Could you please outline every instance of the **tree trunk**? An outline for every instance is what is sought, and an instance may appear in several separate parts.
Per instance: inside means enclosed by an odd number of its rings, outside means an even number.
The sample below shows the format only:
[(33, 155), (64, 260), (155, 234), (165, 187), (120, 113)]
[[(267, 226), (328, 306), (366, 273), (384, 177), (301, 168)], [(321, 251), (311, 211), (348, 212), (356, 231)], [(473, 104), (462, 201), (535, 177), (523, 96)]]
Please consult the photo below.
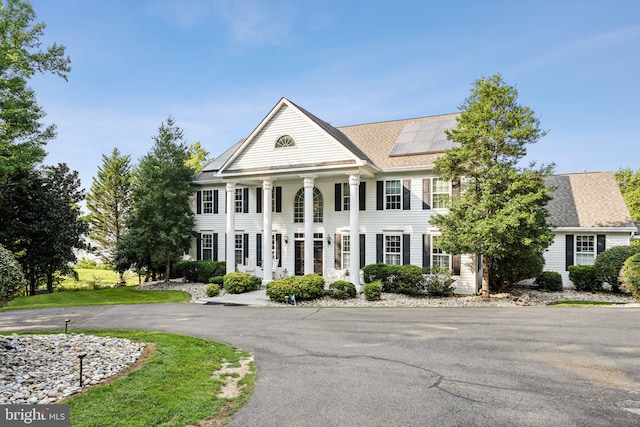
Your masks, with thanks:
[(170, 274), (171, 260), (170, 253), (168, 249), (166, 249), (165, 252), (165, 274), (164, 281), (165, 283), (169, 283), (170, 278)]
[(482, 281), (481, 296), (484, 298), (489, 298), (490, 294), (489, 273), (489, 265), (487, 256), (483, 255), (482, 258)]

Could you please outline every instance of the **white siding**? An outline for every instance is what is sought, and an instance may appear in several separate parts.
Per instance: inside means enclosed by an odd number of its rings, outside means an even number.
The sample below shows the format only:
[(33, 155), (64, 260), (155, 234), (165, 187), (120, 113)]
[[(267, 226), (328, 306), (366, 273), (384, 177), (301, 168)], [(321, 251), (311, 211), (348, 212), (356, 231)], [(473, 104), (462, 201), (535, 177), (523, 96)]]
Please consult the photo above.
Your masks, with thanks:
[(545, 261), (544, 271), (555, 271), (561, 273), (563, 280), (563, 286), (566, 288), (573, 288), (573, 284), (569, 279), (569, 273), (566, 267), (566, 234), (579, 235), (589, 235), (606, 234), (606, 240), (605, 248), (608, 249), (612, 247), (630, 245), (630, 237), (629, 233), (618, 233), (572, 232), (570, 233), (557, 233), (552, 244), (547, 250), (544, 255)]
[[(292, 108), (284, 105), (261, 130), (237, 158), (226, 168), (229, 170), (282, 167), (330, 161), (334, 162), (345, 161), (353, 161), (354, 157), (345, 147), (338, 143), (308, 118)], [(296, 147), (275, 149), (275, 144), (278, 138), (283, 135), (290, 135), (296, 140)]]

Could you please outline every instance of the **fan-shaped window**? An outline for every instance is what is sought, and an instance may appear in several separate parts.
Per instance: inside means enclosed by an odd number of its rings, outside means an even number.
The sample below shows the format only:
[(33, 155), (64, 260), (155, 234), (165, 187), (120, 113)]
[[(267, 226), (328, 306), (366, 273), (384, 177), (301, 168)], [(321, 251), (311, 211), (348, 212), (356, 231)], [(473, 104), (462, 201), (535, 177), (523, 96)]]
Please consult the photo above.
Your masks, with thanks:
[(275, 148), (280, 148), (295, 147), (296, 143), (294, 139), (289, 135), (284, 135), (280, 137), (279, 137), (277, 141), (276, 140)]
[[(320, 191), (314, 186), (313, 193), (313, 223), (319, 223), (323, 222), (323, 197)], [(294, 223), (304, 223), (304, 188), (301, 188), (296, 194), (294, 200)]]

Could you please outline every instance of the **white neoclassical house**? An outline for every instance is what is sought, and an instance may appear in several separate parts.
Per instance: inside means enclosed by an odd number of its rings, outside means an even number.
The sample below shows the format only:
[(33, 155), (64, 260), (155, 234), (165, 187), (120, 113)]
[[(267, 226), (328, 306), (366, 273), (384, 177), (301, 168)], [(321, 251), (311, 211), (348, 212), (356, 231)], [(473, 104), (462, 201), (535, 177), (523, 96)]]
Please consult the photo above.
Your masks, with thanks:
[[(444, 130), (455, 127), (457, 114), (451, 114), (340, 127), (334, 127), (283, 97), (247, 138), (237, 142), (193, 178), (198, 190), (193, 200), (196, 235), (189, 254), (193, 259), (226, 260), (228, 273), (237, 269), (262, 277), (264, 282), (290, 275), (322, 274), (328, 282), (343, 278), (361, 287), (360, 271), (364, 265), (380, 262), (391, 264), (409, 264), (425, 267), (440, 265), (451, 268), (456, 278), (456, 293), (474, 294), (478, 288), (478, 265), (473, 255), (449, 255), (438, 246), (439, 231), (429, 223), (433, 215), (446, 212), (446, 206), (457, 188), (457, 184), (441, 179), (433, 170), (434, 160), (453, 145), (445, 138)], [(613, 239), (612, 244), (628, 244), (629, 231), (625, 228), (630, 219), (627, 209), (614, 231), (620, 236), (627, 235), (627, 239)], [(588, 230), (597, 240), (598, 231)], [(550, 248), (550, 254), (556, 254), (559, 249)]]

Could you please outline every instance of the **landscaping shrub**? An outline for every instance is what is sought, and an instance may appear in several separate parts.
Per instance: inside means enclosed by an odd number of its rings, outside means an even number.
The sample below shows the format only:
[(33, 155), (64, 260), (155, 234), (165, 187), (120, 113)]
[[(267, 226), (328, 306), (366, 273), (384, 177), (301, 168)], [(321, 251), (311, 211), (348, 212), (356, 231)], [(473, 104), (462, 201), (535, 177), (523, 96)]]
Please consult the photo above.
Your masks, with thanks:
[(189, 282), (207, 283), (212, 277), (224, 275), (226, 270), (226, 262), (206, 260), (201, 261), (178, 261), (173, 268), (174, 272), (173, 276), (176, 278), (183, 277)]
[(220, 287), (218, 284), (212, 283), (206, 286), (206, 293), (207, 297), (214, 297), (219, 295), (220, 293)]
[(365, 283), (370, 283), (376, 281), (384, 282), (389, 275), (389, 268), (390, 266), (384, 263), (365, 265), (362, 269)]
[(595, 260), (594, 266), (596, 278), (600, 283), (606, 283), (610, 285), (613, 292), (619, 292), (619, 280), (620, 272), (625, 261), (631, 256), (637, 253), (640, 253), (640, 246), (617, 246), (606, 250), (598, 255)]
[(562, 278), (561, 274), (556, 272), (549, 271), (545, 271), (538, 276), (535, 281), (538, 286), (538, 290), (553, 292), (559, 292), (563, 291)]
[(640, 253), (633, 255), (626, 260), (623, 266), (620, 276), (622, 284), (631, 292), (635, 300), (640, 301)]
[(382, 283), (379, 281), (373, 281), (375, 282), (368, 283), (364, 285), (364, 292), (365, 300), (370, 301), (377, 301), (381, 300), (382, 287)]
[(398, 293), (410, 295), (414, 295), (418, 293), (418, 291), (424, 288), (424, 277), (422, 273), (422, 269), (419, 267), (411, 265), (403, 265), (399, 266), (391, 266), (391, 275), (388, 279), (393, 276), (393, 287), (396, 291)]
[(575, 286), (577, 290), (582, 291), (593, 292), (597, 290), (601, 290), (601, 284), (596, 280), (595, 269), (593, 265), (574, 265), (569, 267), (569, 278)]
[(250, 278), (252, 282), (252, 287), (256, 290), (260, 288), (262, 284), (262, 279), (254, 275), (249, 275)]
[(295, 295), (296, 301), (311, 300), (321, 297), (324, 291), (324, 280), (321, 276), (314, 274), (308, 274), (310, 275), (300, 276), (282, 279), (268, 283), (266, 289), (266, 294), (271, 300), (284, 303), (289, 301), (289, 295)]
[(12, 252), (0, 245), (0, 307), (1, 307), (8, 303), (15, 296), (18, 291), (20, 286), (24, 284), (24, 278), (20, 265), (16, 260)]
[(343, 281), (336, 281), (329, 286), (330, 292), (330, 296), (335, 299), (344, 300), (355, 297), (357, 293), (355, 285), (349, 282)]
[(455, 282), (455, 278), (453, 278), (453, 273), (450, 269), (439, 266), (434, 266), (431, 270), (431, 275), (425, 280), (424, 288), (428, 295), (435, 296), (449, 296), (453, 295), (455, 288), (453, 285)]
[(208, 282), (209, 283), (216, 284), (222, 287), (224, 283), (224, 276), (223, 276), (219, 275), (221, 276), (216, 276), (209, 279)]
[(248, 274), (237, 272), (229, 273), (224, 276), (223, 286), (225, 290), (229, 293), (233, 294), (237, 294), (252, 291), (257, 289), (254, 280)]

